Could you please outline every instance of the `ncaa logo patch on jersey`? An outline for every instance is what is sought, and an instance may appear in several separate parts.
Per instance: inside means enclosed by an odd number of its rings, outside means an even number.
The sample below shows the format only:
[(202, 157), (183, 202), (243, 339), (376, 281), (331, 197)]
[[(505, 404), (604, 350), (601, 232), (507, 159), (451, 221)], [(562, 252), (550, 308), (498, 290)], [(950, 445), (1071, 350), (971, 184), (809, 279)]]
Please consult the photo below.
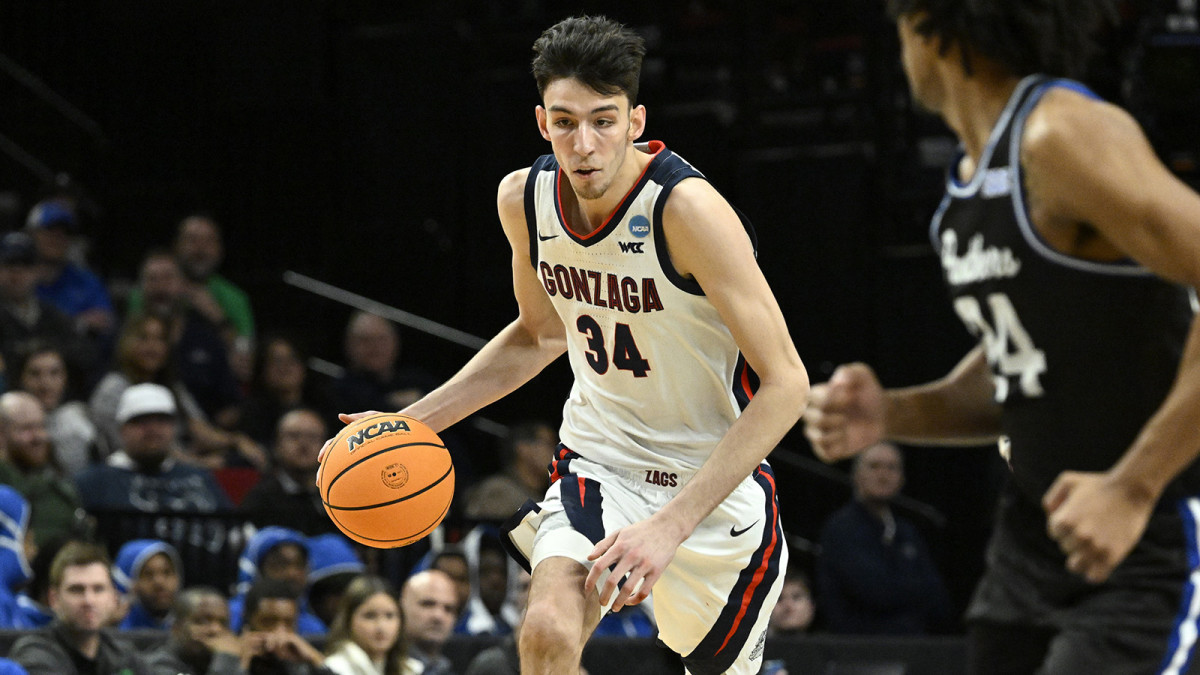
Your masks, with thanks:
[(643, 215), (639, 214), (632, 217), (629, 222), (629, 231), (636, 237), (643, 238), (649, 235), (650, 231), (650, 224), (648, 218)]

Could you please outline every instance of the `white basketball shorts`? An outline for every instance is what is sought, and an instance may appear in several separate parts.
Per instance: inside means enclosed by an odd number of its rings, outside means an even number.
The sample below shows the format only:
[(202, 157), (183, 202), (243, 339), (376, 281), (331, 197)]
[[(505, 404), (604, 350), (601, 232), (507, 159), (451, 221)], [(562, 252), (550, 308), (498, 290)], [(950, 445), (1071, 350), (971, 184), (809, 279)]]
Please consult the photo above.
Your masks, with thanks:
[[(780, 521), (774, 474), (765, 462), (748, 477), (685, 540), (651, 592), (660, 640), (681, 656), (689, 673), (696, 675), (727, 673), (750, 675), (759, 672), (768, 619), (780, 592), (788, 555)], [(599, 465), (560, 445), (551, 466), (552, 483), (541, 503), (528, 502), (505, 526), (510, 553), (530, 571), (542, 560), (559, 556), (571, 558), (590, 568), (587, 556), (606, 535), (658, 512), (682, 487), (690, 477), (664, 471), (635, 471)]]

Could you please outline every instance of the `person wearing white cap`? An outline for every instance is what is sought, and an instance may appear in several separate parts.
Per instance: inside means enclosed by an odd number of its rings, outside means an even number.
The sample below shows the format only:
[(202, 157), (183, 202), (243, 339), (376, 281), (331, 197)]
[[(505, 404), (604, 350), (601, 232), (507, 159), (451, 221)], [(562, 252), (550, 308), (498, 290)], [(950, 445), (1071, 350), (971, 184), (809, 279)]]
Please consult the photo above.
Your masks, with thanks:
[(92, 466), (77, 475), (77, 484), (85, 509), (131, 509), (150, 513), (171, 512), (205, 513), (232, 509), (232, 504), (209, 470), (181, 463), (173, 456), (177, 407), (172, 392), (161, 384), (145, 383), (131, 386), (121, 396), (116, 412), (123, 448), (109, 457), (104, 464)]

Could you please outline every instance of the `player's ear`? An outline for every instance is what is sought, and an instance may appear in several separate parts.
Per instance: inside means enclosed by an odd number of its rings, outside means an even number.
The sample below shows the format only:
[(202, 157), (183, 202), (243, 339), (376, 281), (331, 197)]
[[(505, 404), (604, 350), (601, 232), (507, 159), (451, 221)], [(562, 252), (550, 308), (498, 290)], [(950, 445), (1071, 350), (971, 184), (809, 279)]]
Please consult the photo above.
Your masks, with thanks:
[(548, 142), (550, 138), (548, 128), (548, 114), (544, 107), (537, 105), (535, 111), (535, 113), (540, 133)]
[(646, 108), (642, 105), (638, 105), (631, 110), (630, 114), (629, 137), (629, 141), (635, 141), (642, 136), (645, 129), (646, 119)]

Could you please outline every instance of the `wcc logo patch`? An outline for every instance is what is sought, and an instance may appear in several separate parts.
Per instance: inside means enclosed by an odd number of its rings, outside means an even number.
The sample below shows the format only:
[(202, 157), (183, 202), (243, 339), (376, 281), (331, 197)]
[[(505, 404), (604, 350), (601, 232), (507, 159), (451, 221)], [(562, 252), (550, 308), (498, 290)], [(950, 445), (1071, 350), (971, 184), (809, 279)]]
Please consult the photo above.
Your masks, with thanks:
[(630, 253), (639, 254), (644, 253), (643, 247), (645, 242), (628, 242), (620, 241), (619, 244), (620, 248), (623, 253)]

